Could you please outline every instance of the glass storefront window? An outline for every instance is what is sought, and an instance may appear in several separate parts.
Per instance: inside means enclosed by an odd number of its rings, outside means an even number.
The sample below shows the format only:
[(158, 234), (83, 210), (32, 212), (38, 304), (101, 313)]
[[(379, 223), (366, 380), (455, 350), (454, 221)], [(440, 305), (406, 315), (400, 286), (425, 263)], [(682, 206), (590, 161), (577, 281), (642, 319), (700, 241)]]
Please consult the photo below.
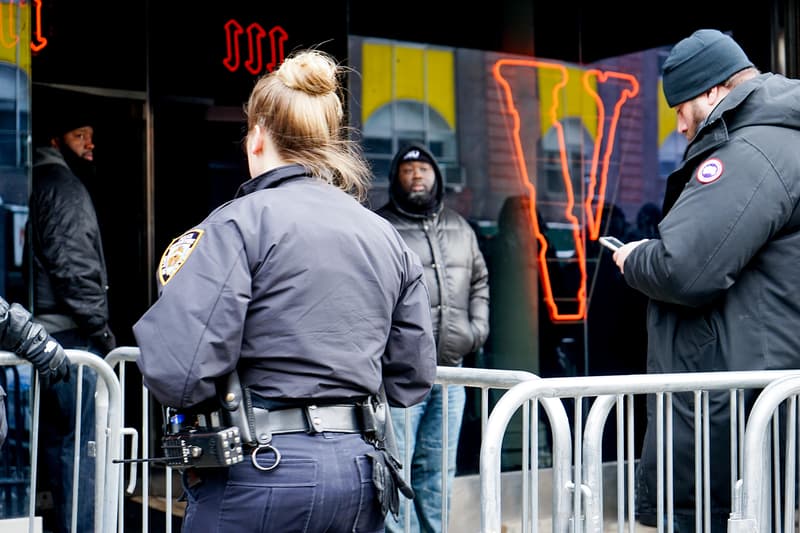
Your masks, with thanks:
[[(474, 224), (490, 270), (491, 331), (479, 364), (487, 367), (530, 371), (543, 376), (590, 375), (645, 372), (644, 298), (636, 298), (597, 239), (606, 233), (627, 241), (633, 235), (653, 234), (666, 174), (680, 161), (685, 144), (675, 134), (674, 114), (664, 105), (658, 73), (664, 50), (651, 49), (586, 65), (485, 51), (434, 48), (419, 44), (350, 36), (349, 50), (362, 62), (351, 65), (360, 75), (351, 78), (351, 115), (362, 130), (365, 152), (374, 165), (378, 197), (392, 157), (403, 140), (424, 140), (440, 160), (449, 185), (446, 201)], [(631, 302), (630, 306), (615, 305), (621, 298)]]
[[(23, 250), (28, 209), (30, 158), (30, 86), (31, 44), (29, 26), (31, 3), (0, 3), (0, 22), (14, 39), (4, 39), (0, 47), (0, 294), (7, 300), (28, 306), (28, 292), (25, 285)], [(28, 508), (30, 467), (29, 453), (32, 367), (28, 365), (2, 367), (0, 374), (0, 385), (7, 393), (6, 406), (9, 428), (7, 440), (0, 455), (0, 478), (4, 479), (0, 492), (0, 519), (27, 515)]]

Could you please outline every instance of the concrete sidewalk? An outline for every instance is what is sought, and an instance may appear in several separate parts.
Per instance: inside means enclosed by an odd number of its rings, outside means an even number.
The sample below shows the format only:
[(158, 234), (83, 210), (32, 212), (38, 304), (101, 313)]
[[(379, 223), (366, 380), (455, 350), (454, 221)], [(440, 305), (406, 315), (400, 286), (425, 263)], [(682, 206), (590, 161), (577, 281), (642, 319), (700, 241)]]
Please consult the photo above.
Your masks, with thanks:
[[(479, 475), (456, 476), (453, 486), (448, 532), (453, 533), (480, 533), (481, 516), (480, 501), (480, 482)], [(521, 533), (523, 529), (521, 519), (520, 499), (522, 488), (520, 471), (506, 472), (501, 474), (502, 526), (503, 533)], [(552, 520), (550, 515), (552, 499), (552, 479), (551, 469), (541, 469), (539, 491), (540, 511), (538, 532), (552, 532)], [(615, 491), (607, 491), (604, 500), (606, 504), (604, 512), (604, 531), (610, 533), (618, 531), (615, 506), (616, 500)], [(656, 532), (658, 528), (646, 526), (637, 523), (634, 530), (638, 533), (647, 533)], [(628, 525), (626, 521), (624, 531), (628, 532)], [(401, 504), (406, 500), (401, 499)]]

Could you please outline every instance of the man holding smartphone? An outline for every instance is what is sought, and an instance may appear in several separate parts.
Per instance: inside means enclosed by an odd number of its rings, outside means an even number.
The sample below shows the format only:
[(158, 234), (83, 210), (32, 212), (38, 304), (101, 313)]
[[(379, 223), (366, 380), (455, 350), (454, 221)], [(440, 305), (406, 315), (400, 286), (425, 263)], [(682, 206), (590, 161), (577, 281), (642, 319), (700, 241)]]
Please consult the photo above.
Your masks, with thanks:
[[(797, 368), (800, 363), (800, 338), (795, 334), (800, 317), (800, 290), (800, 162), (794, 154), (800, 142), (800, 82), (772, 73), (760, 74), (733, 38), (718, 31), (703, 29), (677, 43), (663, 65), (663, 89), (667, 101), (677, 114), (678, 131), (689, 139), (682, 165), (668, 177), (658, 238), (629, 242), (617, 250), (613, 257), (628, 284), (648, 296), (648, 372), (736, 371)], [(676, 532), (694, 531), (694, 419), (690, 396), (680, 394), (673, 397), (674, 503)], [(713, 532), (724, 532), (731, 507), (728, 392), (711, 393), (711, 515)], [(656, 496), (656, 444), (653, 411), (649, 403), (647, 429), (641, 457), (637, 498)]]

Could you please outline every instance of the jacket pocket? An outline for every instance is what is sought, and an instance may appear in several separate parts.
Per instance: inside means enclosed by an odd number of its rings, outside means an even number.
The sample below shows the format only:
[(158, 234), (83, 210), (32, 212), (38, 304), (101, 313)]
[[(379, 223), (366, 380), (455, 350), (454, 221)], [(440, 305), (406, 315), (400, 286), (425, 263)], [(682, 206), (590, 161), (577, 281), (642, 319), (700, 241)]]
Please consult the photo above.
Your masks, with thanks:
[(672, 370), (676, 372), (693, 371), (711, 371), (720, 369), (718, 353), (719, 347), (718, 337), (710, 319), (703, 313), (678, 319), (674, 337), (673, 361)]

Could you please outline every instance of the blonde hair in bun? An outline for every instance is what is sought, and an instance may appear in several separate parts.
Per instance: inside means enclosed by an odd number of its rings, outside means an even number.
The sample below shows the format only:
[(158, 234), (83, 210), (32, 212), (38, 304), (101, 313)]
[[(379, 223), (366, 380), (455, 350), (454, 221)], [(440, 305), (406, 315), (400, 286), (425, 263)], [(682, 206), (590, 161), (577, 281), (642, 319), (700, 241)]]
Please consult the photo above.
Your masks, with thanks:
[(269, 132), (282, 158), (289, 162), (302, 165), (313, 175), (323, 179), (361, 200), (365, 198), (371, 177), (369, 166), (362, 156), (360, 146), (348, 138), (348, 129), (343, 125), (344, 111), (341, 95), (340, 76), (346, 71), (327, 53), (313, 48), (296, 52), (287, 57), (278, 69), (261, 77), (256, 83), (245, 107), (248, 131), (258, 124)]

